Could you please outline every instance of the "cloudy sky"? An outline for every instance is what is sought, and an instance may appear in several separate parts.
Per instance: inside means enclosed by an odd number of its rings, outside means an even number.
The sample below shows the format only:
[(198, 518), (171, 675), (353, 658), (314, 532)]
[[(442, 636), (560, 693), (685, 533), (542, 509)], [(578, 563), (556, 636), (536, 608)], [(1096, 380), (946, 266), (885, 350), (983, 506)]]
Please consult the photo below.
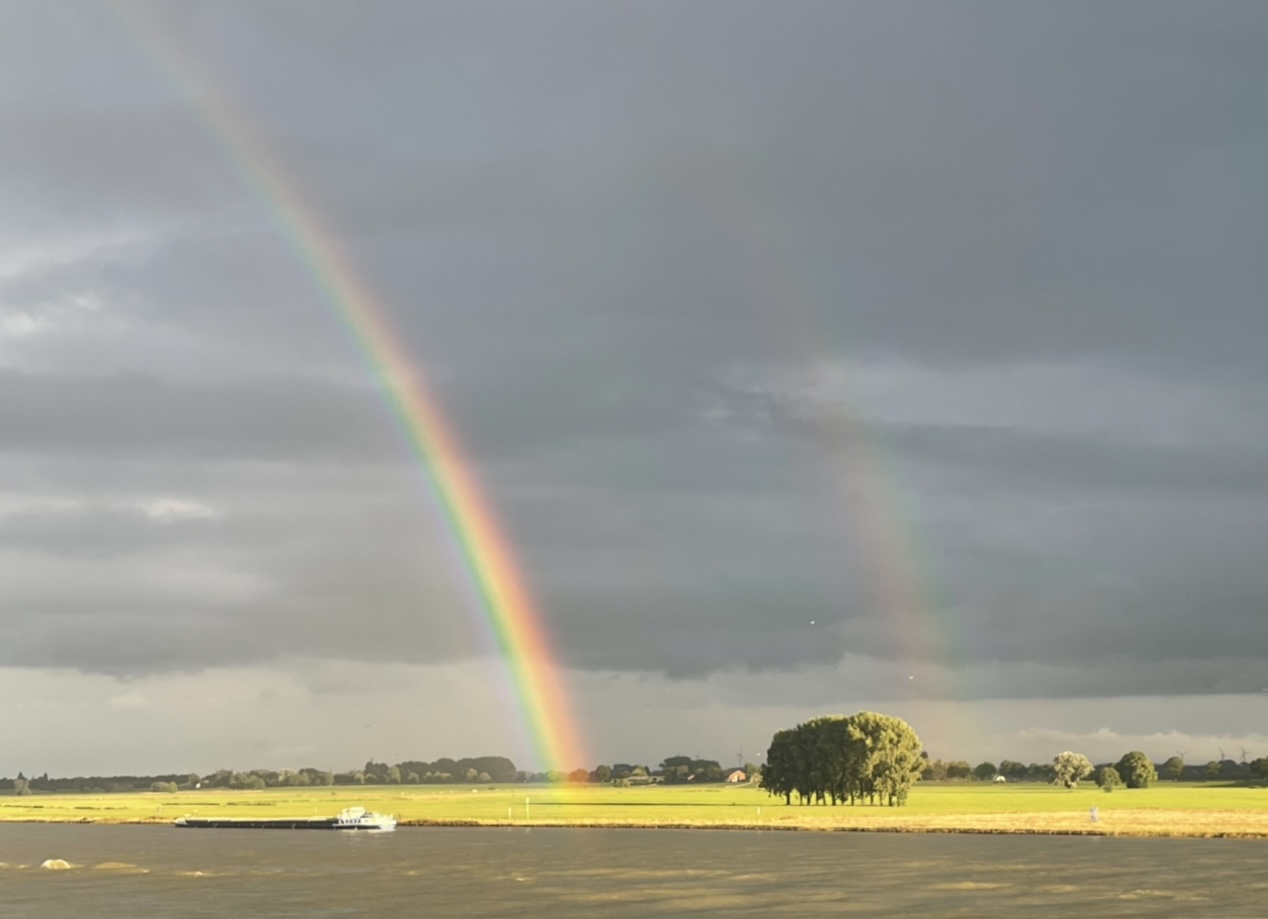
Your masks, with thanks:
[(1157, 756), (1268, 755), (1268, 261), (1268, 7), (1247, 3), (445, 2), (167, 4), (16, 0), (0, 19), (0, 774), (271, 767), (502, 753), (533, 765), (449, 533), (384, 399), (269, 199), (208, 113), (208, 86), (240, 115), (370, 290), (459, 433), (543, 611), (594, 761), (655, 761), (677, 752), (752, 759), (774, 730), (815, 714), (875, 707), (909, 717), (935, 756), (1044, 759), (1070, 746), (1104, 759), (1138, 746)]

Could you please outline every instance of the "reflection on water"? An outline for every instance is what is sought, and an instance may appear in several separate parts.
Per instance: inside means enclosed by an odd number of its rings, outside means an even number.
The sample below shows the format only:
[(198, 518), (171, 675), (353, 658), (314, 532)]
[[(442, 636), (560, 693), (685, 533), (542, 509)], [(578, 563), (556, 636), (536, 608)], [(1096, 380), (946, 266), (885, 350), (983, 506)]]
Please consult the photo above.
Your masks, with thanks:
[[(1268, 844), (1262, 841), (760, 832), (520, 829), (405, 829), (383, 836), (273, 831), (198, 831), (156, 827), (49, 826), (0, 824), (0, 914), (4, 919), (110, 917), (361, 917), (603, 916), (607, 919), (715, 913), (740, 916), (847, 914), (861, 916), (920, 915), (924, 919), (992, 913), (1009, 916), (1148, 916), (1259, 917), (1268, 914)], [(70, 863), (66, 870), (46, 870), (39, 866), (56, 858)]]

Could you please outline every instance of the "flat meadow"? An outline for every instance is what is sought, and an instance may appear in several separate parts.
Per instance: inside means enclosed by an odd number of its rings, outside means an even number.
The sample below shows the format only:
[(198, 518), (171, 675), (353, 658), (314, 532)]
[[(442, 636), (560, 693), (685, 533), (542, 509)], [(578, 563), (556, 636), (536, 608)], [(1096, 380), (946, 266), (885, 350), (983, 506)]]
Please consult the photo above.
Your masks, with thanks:
[(218, 789), (173, 792), (71, 793), (0, 797), (0, 821), (87, 823), (169, 823), (179, 816), (250, 817), (328, 816), (352, 804), (396, 815), (401, 825), (552, 826), (918, 832), (952, 832), (1197, 837), (1268, 837), (1268, 788), (1225, 784), (1164, 782), (1147, 789), (1104, 791), (1091, 785), (1071, 790), (1043, 784), (935, 783), (916, 785), (906, 807), (789, 805), (751, 785), (613, 787), (605, 785), (390, 785), (284, 788), (249, 791)]

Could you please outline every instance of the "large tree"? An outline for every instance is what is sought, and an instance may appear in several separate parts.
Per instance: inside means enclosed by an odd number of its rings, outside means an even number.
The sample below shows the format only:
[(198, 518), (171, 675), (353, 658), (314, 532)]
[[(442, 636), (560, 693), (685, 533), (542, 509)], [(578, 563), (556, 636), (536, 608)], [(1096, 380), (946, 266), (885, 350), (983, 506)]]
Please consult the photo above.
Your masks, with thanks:
[(921, 756), (919, 739), (909, 725), (900, 719), (877, 713), (861, 712), (847, 718), (839, 716), (821, 717), (776, 734), (767, 753), (767, 761), (762, 771), (761, 787), (790, 803), (795, 793), (801, 803), (858, 803), (864, 800), (896, 806), (905, 802), (911, 785), (917, 780), (925, 763)]
[(1053, 781), (1068, 788), (1073, 788), (1077, 786), (1078, 781), (1092, 774), (1094, 767), (1085, 755), (1068, 751), (1064, 751), (1054, 758), (1052, 766), (1053, 776)]
[(1142, 751), (1133, 751), (1124, 755), (1116, 765), (1116, 768), (1127, 787), (1131, 789), (1148, 788), (1152, 782), (1157, 781), (1157, 774), (1153, 763)]

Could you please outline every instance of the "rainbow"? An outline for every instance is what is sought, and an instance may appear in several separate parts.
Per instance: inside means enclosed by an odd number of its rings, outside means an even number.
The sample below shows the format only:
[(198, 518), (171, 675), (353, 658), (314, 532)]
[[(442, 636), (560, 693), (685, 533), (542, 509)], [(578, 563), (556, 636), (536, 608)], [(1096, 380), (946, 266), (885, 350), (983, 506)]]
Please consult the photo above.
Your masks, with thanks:
[[(976, 744), (984, 735), (969, 701), (976, 693), (957, 631), (946, 614), (932, 553), (921, 542), (911, 488), (905, 488), (898, 471), (850, 392), (848, 373), (840, 382), (836, 404), (823, 404), (817, 432), (829, 458), (825, 479), (837, 495), (840, 519), (867, 572), (871, 606), (882, 625), (893, 663), (906, 665), (896, 684), (878, 688), (875, 702), (896, 703), (943, 728), (941, 733), (958, 745)], [(783, 312), (771, 326), (781, 351), (812, 367), (840, 358), (823, 348), (825, 317), (816, 313), (837, 294), (819, 290), (816, 270), (802, 259), (797, 242), (780, 229), (779, 218), (744, 196), (712, 194), (706, 184), (693, 200), (710, 216), (719, 234), (744, 253), (740, 262), (751, 267), (749, 283)]]
[(269, 207), (279, 230), (350, 337), (370, 374), (377, 382), (458, 547), (467, 578), (476, 591), (481, 622), (506, 665), (522, 724), (527, 730), (541, 768), (564, 771), (589, 762), (545, 625), (506, 537), (441, 406), (397, 338), (381, 306), (335, 240), (242, 113), (235, 110), (213, 80), (155, 20), (152, 6), (114, 0), (113, 6), (135, 37), (198, 109), (248, 185)]

